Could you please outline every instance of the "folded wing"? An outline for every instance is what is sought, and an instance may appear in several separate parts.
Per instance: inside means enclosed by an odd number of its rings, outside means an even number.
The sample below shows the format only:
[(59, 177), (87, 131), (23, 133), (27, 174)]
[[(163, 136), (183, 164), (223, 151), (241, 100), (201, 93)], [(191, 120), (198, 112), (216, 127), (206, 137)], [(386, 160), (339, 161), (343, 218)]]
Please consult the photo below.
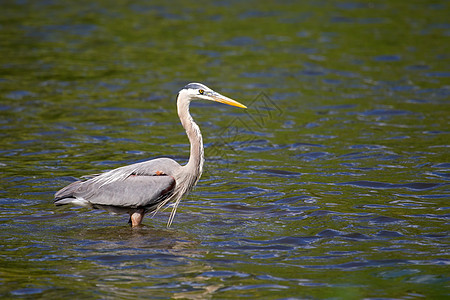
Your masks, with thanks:
[(55, 194), (55, 205), (62, 205), (71, 203), (80, 205), (91, 206), (99, 205), (132, 208), (155, 206), (170, 197), (176, 185), (176, 181), (173, 175), (180, 166), (175, 161), (168, 159), (157, 159), (150, 161), (136, 164), (116, 169), (99, 175), (85, 181), (76, 181), (62, 189)]

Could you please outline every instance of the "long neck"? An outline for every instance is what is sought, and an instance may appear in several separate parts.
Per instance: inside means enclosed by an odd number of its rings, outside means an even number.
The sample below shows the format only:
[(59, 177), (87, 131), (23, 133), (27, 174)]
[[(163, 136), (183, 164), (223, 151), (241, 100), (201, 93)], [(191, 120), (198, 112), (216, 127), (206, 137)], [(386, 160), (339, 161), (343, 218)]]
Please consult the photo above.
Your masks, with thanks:
[(193, 172), (193, 177), (196, 177), (195, 182), (199, 179), (203, 169), (204, 157), (204, 153), (202, 136), (200, 130), (198, 126), (194, 121), (189, 112), (189, 107), (190, 101), (180, 99), (180, 95), (177, 102), (177, 108), (179, 117), (182, 125), (185, 129), (190, 142), (190, 157), (188, 163), (183, 167), (190, 170)]

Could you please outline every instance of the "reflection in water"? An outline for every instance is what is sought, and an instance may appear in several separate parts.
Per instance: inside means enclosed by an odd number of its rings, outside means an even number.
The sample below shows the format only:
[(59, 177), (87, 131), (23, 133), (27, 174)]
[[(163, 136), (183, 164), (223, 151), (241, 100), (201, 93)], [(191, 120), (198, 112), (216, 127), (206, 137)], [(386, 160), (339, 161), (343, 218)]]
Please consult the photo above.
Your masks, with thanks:
[(191, 241), (186, 235), (179, 231), (169, 229), (144, 226), (136, 228), (111, 226), (112, 227), (96, 228), (91, 228), (81, 229), (73, 233), (76, 237), (85, 241), (90, 240), (95, 243), (92, 249), (101, 250), (105, 250), (125, 248), (148, 249), (157, 249), (178, 250), (196, 248), (199, 242)]
[[(199, 243), (184, 233), (177, 230), (154, 228), (146, 226), (136, 228), (116, 227), (88, 228), (81, 228), (70, 233), (71, 239), (69, 243), (75, 245), (75, 259), (81, 262), (87, 262), (95, 264), (87, 269), (78, 273), (77, 277), (86, 278), (97, 277), (100, 267), (103, 278), (99, 280), (97, 287), (102, 293), (107, 294), (113, 293), (125, 297), (134, 297), (141, 294), (152, 293), (158, 293), (167, 288), (186, 285), (193, 286), (186, 291), (173, 294), (175, 298), (202, 299), (224, 285), (208, 284), (208, 277), (201, 275), (206, 272), (210, 272), (213, 268), (200, 259), (207, 255), (207, 250), (198, 249)], [(172, 285), (173, 279), (187, 283)]]

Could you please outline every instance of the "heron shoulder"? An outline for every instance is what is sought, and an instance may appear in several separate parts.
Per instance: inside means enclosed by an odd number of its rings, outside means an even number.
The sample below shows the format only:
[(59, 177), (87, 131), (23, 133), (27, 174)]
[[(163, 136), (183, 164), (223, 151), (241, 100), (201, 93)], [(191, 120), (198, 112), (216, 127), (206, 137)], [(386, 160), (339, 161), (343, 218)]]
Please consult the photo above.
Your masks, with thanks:
[(161, 157), (163, 158), (158, 158), (143, 162), (132, 165), (130, 165), (131, 169), (134, 169), (137, 175), (159, 175), (158, 172), (162, 172), (167, 175), (173, 175), (177, 173), (181, 169), (181, 165), (172, 159), (165, 157)]
[(169, 158), (159, 158), (150, 160), (121, 167), (108, 171), (86, 181), (87, 182), (98, 184), (101, 186), (114, 182), (118, 181), (122, 181), (126, 179), (131, 175), (150, 176), (166, 174), (167, 175), (173, 175), (177, 173), (181, 168), (179, 164), (173, 160)]

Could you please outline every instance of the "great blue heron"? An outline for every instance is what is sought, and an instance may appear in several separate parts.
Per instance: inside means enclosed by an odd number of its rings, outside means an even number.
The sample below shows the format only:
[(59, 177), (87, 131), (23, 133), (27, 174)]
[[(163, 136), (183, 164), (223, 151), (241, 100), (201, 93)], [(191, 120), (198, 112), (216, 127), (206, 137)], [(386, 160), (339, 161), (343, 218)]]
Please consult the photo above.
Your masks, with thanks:
[(179, 91), (177, 99), (177, 110), (182, 125), (185, 129), (190, 142), (190, 157), (188, 163), (182, 166), (170, 158), (159, 158), (118, 168), (98, 175), (94, 175), (84, 181), (76, 181), (65, 187), (55, 194), (55, 205), (73, 204), (93, 208), (99, 208), (114, 213), (129, 213), (131, 226), (135, 227), (140, 225), (145, 214), (151, 212), (155, 213), (163, 206), (171, 201), (175, 202), (167, 224), (168, 228), (171, 225), (178, 205), (182, 197), (189, 193), (201, 177), (204, 160), (204, 151), (202, 137), (199, 127), (194, 121), (189, 112), (189, 105), (192, 100), (209, 100), (243, 108), (247, 108), (243, 104), (224, 96), (199, 83), (190, 83)]

